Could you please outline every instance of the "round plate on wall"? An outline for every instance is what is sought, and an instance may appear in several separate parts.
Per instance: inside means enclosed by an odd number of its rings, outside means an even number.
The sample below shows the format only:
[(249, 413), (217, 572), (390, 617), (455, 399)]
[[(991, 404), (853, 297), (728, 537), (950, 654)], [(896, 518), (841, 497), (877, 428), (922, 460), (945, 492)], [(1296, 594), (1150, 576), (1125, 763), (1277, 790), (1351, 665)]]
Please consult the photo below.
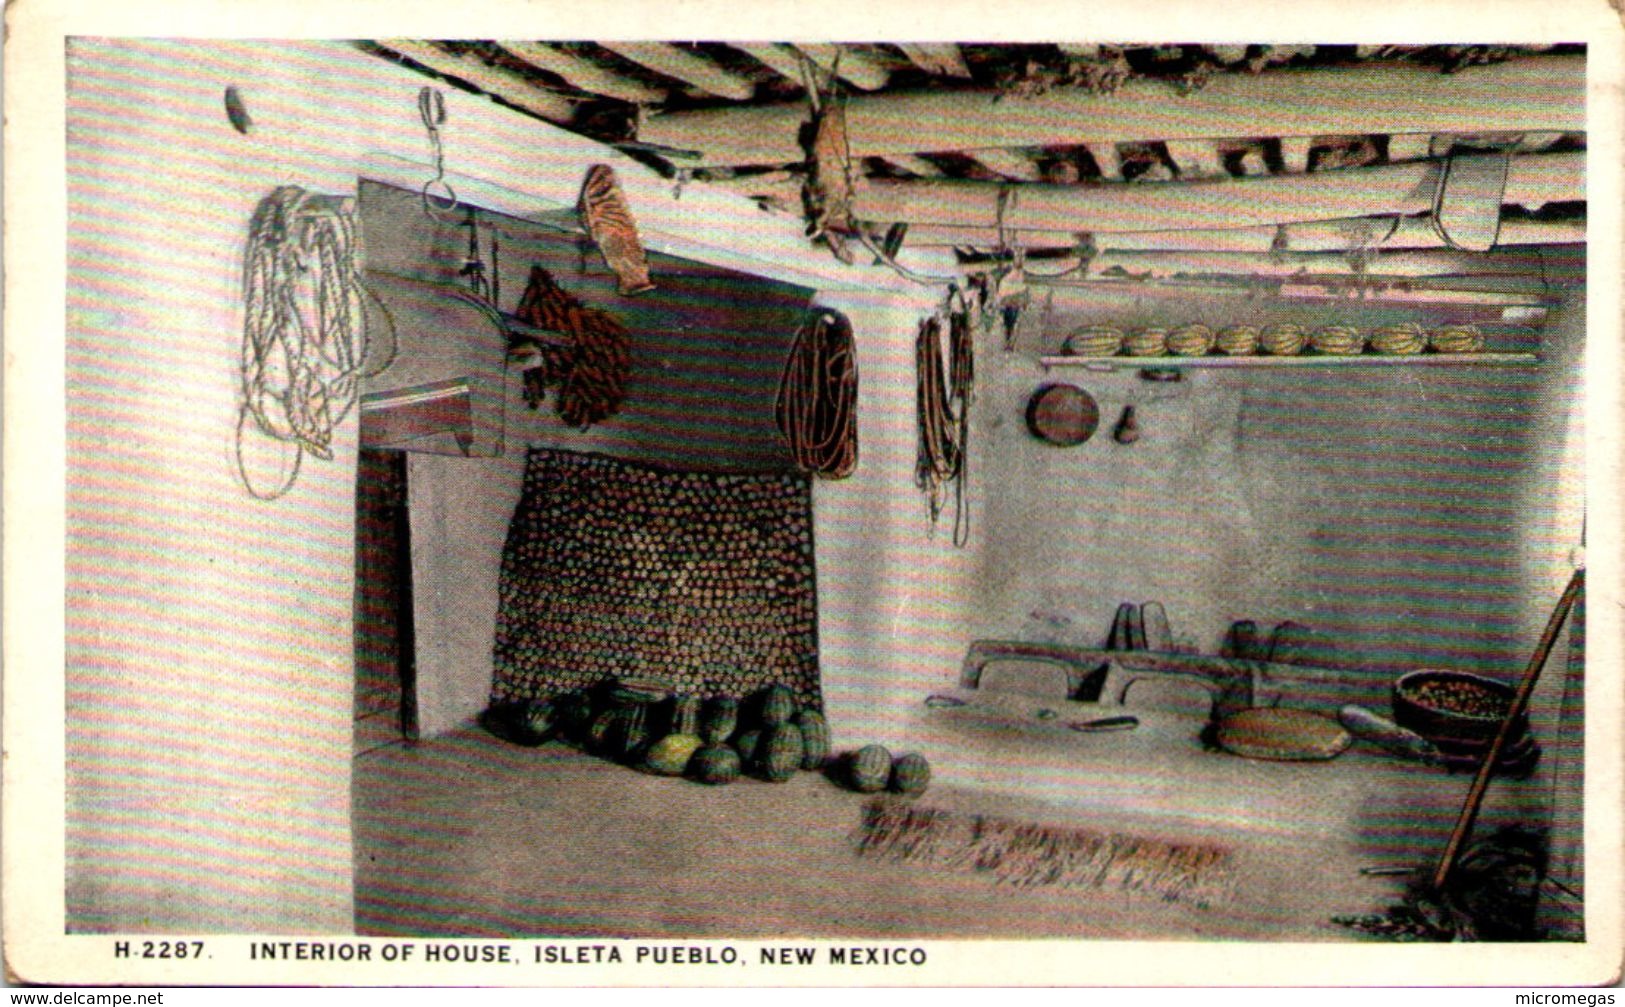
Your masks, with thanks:
[(1047, 443), (1059, 446), (1076, 446), (1088, 440), (1098, 427), (1100, 415), (1097, 403), (1089, 393), (1071, 384), (1055, 383), (1038, 388), (1029, 401), (1026, 414), (1028, 427), (1035, 437)]

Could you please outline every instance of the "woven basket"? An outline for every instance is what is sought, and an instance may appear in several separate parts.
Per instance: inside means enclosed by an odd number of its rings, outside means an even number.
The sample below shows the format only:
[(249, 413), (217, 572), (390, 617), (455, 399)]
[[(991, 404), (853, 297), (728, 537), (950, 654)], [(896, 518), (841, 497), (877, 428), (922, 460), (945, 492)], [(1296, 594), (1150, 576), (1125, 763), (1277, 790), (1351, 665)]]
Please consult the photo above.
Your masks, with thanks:
[(1402, 324), (1382, 327), (1373, 332), (1370, 341), (1371, 348), (1374, 352), (1391, 355), (1413, 355), (1422, 353), (1427, 343), (1427, 337), (1422, 328), (1414, 323)]
[(1306, 343), (1306, 333), (1301, 326), (1290, 323), (1280, 323), (1266, 327), (1260, 335), (1260, 345), (1265, 352), (1272, 355), (1289, 356), (1301, 353)]
[(1328, 325), (1317, 329), (1311, 338), (1311, 346), (1319, 354), (1343, 356), (1356, 355), (1364, 350), (1364, 338), (1358, 330), (1350, 326), (1340, 325)]
[(1484, 337), (1476, 325), (1451, 325), (1435, 329), (1431, 334), (1430, 343), (1434, 351), (1440, 353), (1471, 353), (1483, 351), (1484, 346)]
[(1168, 333), (1166, 329), (1150, 328), (1133, 331), (1124, 340), (1124, 352), (1131, 357), (1154, 357), (1164, 355), (1167, 351)]
[(1120, 352), (1124, 342), (1124, 336), (1121, 330), (1110, 326), (1086, 326), (1071, 333), (1063, 343), (1064, 352), (1071, 355), (1084, 356), (1111, 356)]
[(1181, 356), (1202, 356), (1211, 352), (1215, 342), (1215, 334), (1211, 328), (1201, 323), (1194, 323), (1174, 330), (1167, 336), (1167, 348), (1170, 353)]
[(1260, 331), (1256, 326), (1246, 325), (1239, 325), (1223, 328), (1217, 335), (1215, 341), (1216, 349), (1225, 354), (1235, 356), (1245, 356), (1257, 353), (1260, 340)]

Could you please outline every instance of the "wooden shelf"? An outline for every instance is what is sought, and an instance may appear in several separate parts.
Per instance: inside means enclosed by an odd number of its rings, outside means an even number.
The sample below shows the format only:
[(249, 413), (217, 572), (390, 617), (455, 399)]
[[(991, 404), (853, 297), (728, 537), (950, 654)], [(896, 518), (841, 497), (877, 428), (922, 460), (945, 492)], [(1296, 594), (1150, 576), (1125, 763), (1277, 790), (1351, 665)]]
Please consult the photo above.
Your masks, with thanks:
[(1538, 355), (1529, 352), (1501, 353), (1482, 352), (1462, 354), (1434, 354), (1396, 355), (1364, 354), (1345, 356), (1315, 355), (1271, 356), (1267, 355), (1186, 357), (1178, 356), (1147, 357), (1048, 355), (1039, 358), (1043, 368), (1078, 368), (1097, 371), (1113, 371), (1131, 369), (1259, 368), (1306, 368), (1456, 366), (1532, 366), (1538, 362)]

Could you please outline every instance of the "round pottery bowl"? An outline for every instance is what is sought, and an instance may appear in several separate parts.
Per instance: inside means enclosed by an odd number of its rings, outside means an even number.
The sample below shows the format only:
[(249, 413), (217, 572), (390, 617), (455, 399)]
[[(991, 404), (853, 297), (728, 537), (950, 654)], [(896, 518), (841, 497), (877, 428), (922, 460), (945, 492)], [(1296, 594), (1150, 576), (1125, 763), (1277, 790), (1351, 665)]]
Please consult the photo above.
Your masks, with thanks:
[[(1514, 696), (1514, 690), (1504, 683), (1471, 673), (1442, 670), (1419, 670), (1400, 676), (1393, 685), (1392, 704), (1396, 723), (1444, 746), (1486, 745), (1494, 739)], [(1527, 731), (1527, 717), (1525, 713), (1515, 722), (1510, 740), (1516, 743)]]

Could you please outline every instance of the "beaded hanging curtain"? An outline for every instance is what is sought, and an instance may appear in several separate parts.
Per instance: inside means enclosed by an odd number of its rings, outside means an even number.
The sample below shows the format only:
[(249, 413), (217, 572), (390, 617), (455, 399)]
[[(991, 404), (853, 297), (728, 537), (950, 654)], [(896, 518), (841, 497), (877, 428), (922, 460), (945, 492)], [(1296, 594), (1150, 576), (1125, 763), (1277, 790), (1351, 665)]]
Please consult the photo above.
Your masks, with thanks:
[(800, 704), (820, 710), (810, 487), (804, 474), (732, 475), (676, 471), (593, 454), (536, 448), (529, 451), (524, 490), (509, 531), (501, 568), (494, 662), (494, 701), (546, 697), (613, 678), (654, 678), (688, 694), (745, 696), (775, 682), (791, 687)]

